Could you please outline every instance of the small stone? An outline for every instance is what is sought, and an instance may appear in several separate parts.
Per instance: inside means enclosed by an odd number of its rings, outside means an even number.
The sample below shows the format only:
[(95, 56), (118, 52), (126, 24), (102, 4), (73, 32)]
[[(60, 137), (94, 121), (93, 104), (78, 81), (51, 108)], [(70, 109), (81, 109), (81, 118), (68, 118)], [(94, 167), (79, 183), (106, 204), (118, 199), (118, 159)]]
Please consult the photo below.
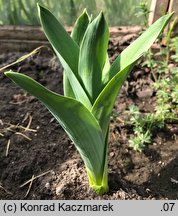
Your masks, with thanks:
[(56, 195), (60, 195), (64, 190), (64, 186), (66, 186), (62, 183), (56, 187)]
[(152, 96), (153, 92), (153, 90), (151, 89), (145, 89), (141, 91), (140, 90), (136, 92), (138, 93), (136, 93), (139, 98), (147, 98)]
[(46, 190), (47, 189), (50, 189), (50, 183), (48, 181), (45, 185)]
[(110, 152), (109, 156), (112, 157), (114, 157), (115, 153), (114, 152)]

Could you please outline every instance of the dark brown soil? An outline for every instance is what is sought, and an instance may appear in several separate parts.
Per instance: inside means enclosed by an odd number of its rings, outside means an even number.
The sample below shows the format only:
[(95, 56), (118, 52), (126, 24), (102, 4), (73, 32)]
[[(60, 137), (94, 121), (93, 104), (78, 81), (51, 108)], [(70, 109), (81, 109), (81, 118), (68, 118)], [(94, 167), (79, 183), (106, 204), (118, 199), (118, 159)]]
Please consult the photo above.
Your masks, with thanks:
[[(110, 189), (108, 193), (102, 196), (97, 196), (89, 187), (82, 160), (75, 148), (61, 127), (41, 103), (36, 99), (19, 88), (1, 73), (0, 76), (0, 199), (124, 199), (178, 199), (178, 141), (176, 135), (165, 129), (155, 132), (152, 143), (146, 147), (142, 153), (137, 152), (130, 148), (128, 142), (129, 137), (133, 134), (132, 128), (124, 124), (122, 121), (126, 117), (129, 105), (133, 104), (137, 104), (142, 112), (151, 112), (154, 110), (155, 102), (154, 92), (151, 86), (152, 81), (148, 72), (135, 67), (134, 71), (127, 80), (116, 103), (115, 110), (119, 115), (111, 120), (108, 164), (109, 162), (109, 183)], [(24, 62), (13, 68), (29, 75), (50, 89), (62, 94), (62, 68), (52, 56), (46, 56), (38, 55)], [(0, 67), (14, 60), (25, 53), (14, 53), (0, 54)], [(29, 188), (29, 183), (24, 186), (22, 185), (33, 177), (36, 177)], [(31, 118), (30, 128), (36, 131), (30, 131), (26, 128)], [(118, 51), (119, 47), (115, 46), (113, 51)], [(177, 125), (166, 125), (169, 127), (177, 127)], [(109, 49), (111, 53), (112, 43)]]

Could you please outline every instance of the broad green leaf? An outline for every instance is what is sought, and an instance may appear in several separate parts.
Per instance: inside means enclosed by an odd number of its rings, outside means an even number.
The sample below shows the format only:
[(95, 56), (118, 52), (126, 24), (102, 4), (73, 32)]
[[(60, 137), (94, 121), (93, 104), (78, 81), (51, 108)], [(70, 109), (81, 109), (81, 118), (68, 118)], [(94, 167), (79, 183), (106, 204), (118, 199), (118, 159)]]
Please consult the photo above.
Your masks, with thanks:
[(75, 99), (76, 97), (71, 85), (66, 73), (66, 71), (64, 71), (63, 76), (63, 86), (64, 96), (70, 97)]
[[(76, 43), (80, 46), (82, 40), (89, 23), (90, 22), (89, 17), (85, 9), (80, 17), (79, 17), (75, 23), (73, 30), (71, 34), (71, 36)], [(72, 87), (65, 71), (64, 70), (63, 78), (64, 94), (66, 96), (70, 97), (75, 98), (75, 95), (73, 91)]]
[(71, 36), (73, 39), (78, 45), (79, 47), (82, 41), (87, 28), (90, 22), (90, 18), (86, 11), (86, 9), (85, 9), (82, 14), (76, 21), (72, 32), (71, 35)]
[(113, 108), (118, 93), (131, 69), (134, 65), (135, 62), (145, 53), (149, 48), (159, 35), (160, 33), (166, 25), (171, 18), (172, 14), (168, 15), (166, 15), (162, 17), (157, 21), (148, 29), (140, 37), (121, 53), (121, 54), (114, 62), (110, 69), (109, 73), (111, 79), (110, 80), (102, 91), (101, 93), (96, 100), (92, 108), (92, 112), (95, 117), (99, 122), (102, 129), (103, 133), (106, 133), (108, 126), (109, 122), (109, 118), (112, 111), (112, 106)]
[(109, 75), (110, 79), (120, 71), (127, 67), (129, 65), (138, 60), (150, 47), (162, 31), (165, 27), (173, 15), (173, 12), (172, 14), (168, 14), (160, 18), (153, 24), (137, 39), (120, 54), (113, 63), (109, 71)]
[(89, 25), (84, 36), (80, 47), (79, 62), (79, 67), (78, 72), (83, 84), (82, 86), (86, 89), (85, 90), (89, 96), (91, 103), (95, 103), (94, 102), (98, 95), (101, 91), (103, 86), (102, 83), (102, 71), (106, 61), (107, 50), (109, 37), (109, 32), (108, 27), (104, 18), (103, 13), (100, 13), (97, 18), (94, 19)]
[(96, 183), (100, 184), (102, 180), (103, 166), (103, 159), (105, 151), (105, 147), (103, 144), (104, 142), (101, 129), (97, 121), (93, 115), (79, 102), (77, 100), (59, 95), (47, 89), (43, 86), (31, 78), (25, 75), (14, 72), (6, 72), (5, 75), (12, 79), (15, 83), (31, 94), (38, 98), (48, 109), (57, 120), (64, 129), (74, 143), (81, 155), (88, 170), (89, 169), (95, 179)]
[(43, 7), (38, 4), (38, 8), (41, 24), (43, 28), (45, 34), (51, 44), (60, 55), (63, 60), (64, 61), (65, 61), (74, 73), (77, 74), (78, 68), (79, 47), (73, 40), (61, 24), (51, 12), (47, 9)]
[[(81, 85), (78, 78), (78, 65), (79, 51), (79, 47), (69, 35), (51, 12), (45, 8), (39, 5), (38, 4), (38, 8), (42, 27), (47, 37), (58, 57), (66, 72), (71, 86), (76, 98), (84, 104), (89, 108), (91, 105), (87, 95)], [(72, 92), (68, 94), (72, 97), (74, 96)], [(73, 89), (75, 86), (75, 90)]]
[[(61, 58), (61, 63), (62, 63), (65, 69), (65, 74), (66, 72), (67, 77), (69, 77), (70, 85), (72, 88), (74, 95), (75, 93), (75, 98), (83, 104), (86, 105), (84, 106), (90, 110), (92, 106), (90, 101), (82, 87), (74, 74), (65, 62), (64, 63), (62, 59)], [(58, 52), (57, 55), (58, 57)], [(65, 84), (67, 84), (66, 82)]]
[(156, 22), (140, 37), (125, 50), (120, 54), (111, 67), (107, 53), (109, 30), (102, 13), (95, 19), (91, 23), (89, 17), (85, 12), (78, 20), (70, 37), (63, 27), (51, 13), (46, 9), (38, 5), (39, 12), (41, 23), (46, 35), (63, 66), (65, 70), (64, 83), (65, 93), (68, 97), (57, 94), (49, 90), (34, 80), (27, 76), (18, 73), (10, 72), (4, 73), (9, 77), (17, 84), (24, 89), (39, 99), (48, 109), (61, 125), (74, 143), (80, 154), (85, 164), (90, 184), (91, 187), (99, 194), (106, 192), (108, 188), (107, 169), (108, 134), (109, 132), (109, 122), (114, 103), (121, 88), (130, 71), (138, 59), (146, 52), (170, 19), (172, 14), (164, 16)]
[(98, 97), (93, 106), (91, 111), (96, 118), (99, 122), (102, 129), (103, 134), (105, 135), (107, 132), (109, 124), (110, 116), (113, 109), (114, 104), (118, 94), (123, 84), (127, 77), (133, 66), (134, 65), (130, 65), (121, 71), (110, 80)]
[(103, 87), (105, 86), (103, 85), (109, 81), (109, 75), (108, 71), (110, 70), (110, 63), (108, 53), (106, 56), (106, 60), (105, 65), (103, 69), (102, 75), (102, 79)]

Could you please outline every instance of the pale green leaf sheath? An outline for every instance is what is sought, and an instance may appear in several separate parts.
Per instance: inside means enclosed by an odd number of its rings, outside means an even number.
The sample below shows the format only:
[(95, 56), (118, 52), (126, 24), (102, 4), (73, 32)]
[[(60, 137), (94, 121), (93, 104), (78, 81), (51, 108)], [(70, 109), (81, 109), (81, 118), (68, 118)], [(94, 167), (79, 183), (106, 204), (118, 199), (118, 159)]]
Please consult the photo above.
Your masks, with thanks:
[(29, 77), (18, 73), (10, 72), (4, 73), (20, 86), (43, 102), (48, 109), (61, 125), (74, 143), (84, 162), (87, 172), (90, 185), (96, 193), (101, 194), (108, 192), (108, 170), (107, 166), (108, 136), (110, 116), (117, 96), (124, 82), (135, 63), (149, 48), (156, 39), (167, 23), (173, 14), (163, 16), (148, 29), (134, 42), (120, 54), (111, 66), (110, 65), (107, 52), (109, 32), (108, 27), (105, 21), (103, 13), (101, 13), (91, 22), (89, 17), (85, 11), (78, 19), (76, 23), (73, 31), (70, 37), (63, 27), (51, 13), (43, 7), (38, 6), (42, 26), (47, 37), (63, 66), (65, 71), (64, 81), (65, 97), (50, 91)]

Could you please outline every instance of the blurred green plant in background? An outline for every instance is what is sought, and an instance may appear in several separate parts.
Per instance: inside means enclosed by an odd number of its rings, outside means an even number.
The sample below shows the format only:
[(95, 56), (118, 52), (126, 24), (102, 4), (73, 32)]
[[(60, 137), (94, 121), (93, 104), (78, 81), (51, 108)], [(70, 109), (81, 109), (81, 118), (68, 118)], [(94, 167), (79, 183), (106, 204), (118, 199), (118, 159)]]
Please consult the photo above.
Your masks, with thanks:
[(39, 25), (39, 21), (36, 6), (37, 2), (47, 7), (54, 12), (55, 16), (58, 17), (63, 24), (69, 26), (73, 26), (74, 22), (81, 13), (85, 7), (88, 12), (94, 16), (100, 12), (102, 9), (110, 26), (123, 25), (135, 25), (140, 24), (142, 17), (136, 17), (135, 14), (139, 8), (135, 7), (141, 3), (147, 2), (150, 6), (151, 0), (27, 0), (0, 0), (0, 25), (6, 24), (19, 25)]

